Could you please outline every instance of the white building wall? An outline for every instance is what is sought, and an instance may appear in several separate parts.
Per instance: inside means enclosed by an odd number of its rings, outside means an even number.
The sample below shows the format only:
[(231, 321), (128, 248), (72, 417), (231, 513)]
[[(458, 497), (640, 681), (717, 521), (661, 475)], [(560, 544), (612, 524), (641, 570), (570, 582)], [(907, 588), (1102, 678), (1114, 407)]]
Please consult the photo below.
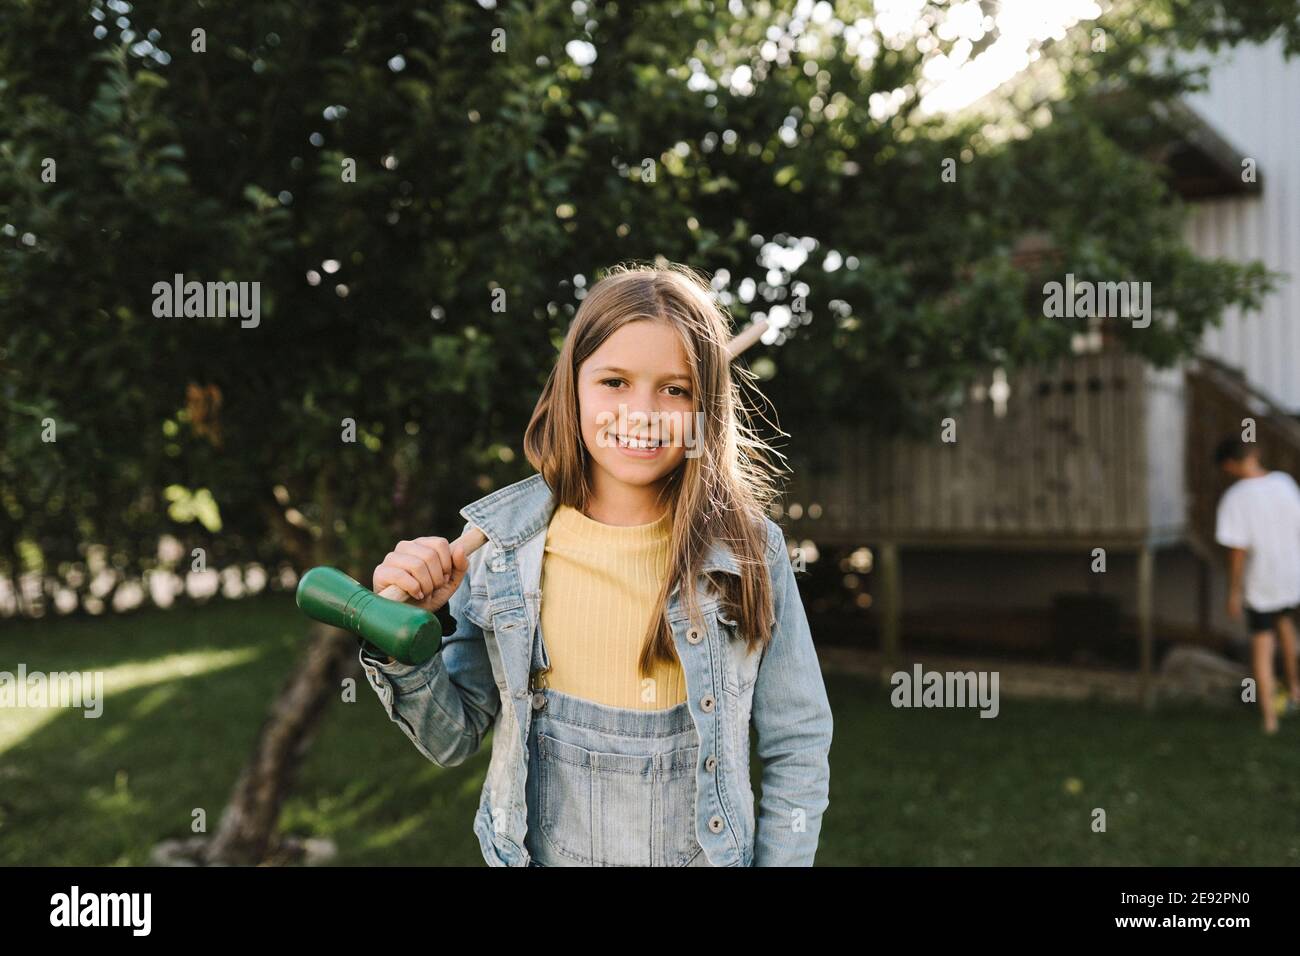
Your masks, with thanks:
[(1185, 101), (1242, 155), (1256, 160), (1263, 193), (1253, 196), (1206, 200), (1195, 203), (1187, 227), (1188, 242), (1202, 256), (1240, 260), (1259, 259), (1269, 268), (1289, 273), (1259, 311), (1242, 316), (1236, 308), (1225, 313), (1221, 328), (1208, 330), (1203, 343), (1206, 352), (1244, 371), (1251, 383), (1290, 411), (1300, 413), (1300, 253), (1300, 56), (1285, 61), (1279, 40), (1265, 45), (1242, 46), (1200, 59), (1212, 63), (1207, 91), (1186, 96)]
[(1146, 375), (1146, 397), (1147, 505), (1151, 539), (1158, 547), (1182, 540), (1187, 525), (1188, 489), (1186, 470), (1186, 391), (1184, 371), (1180, 365), (1169, 369), (1148, 368)]

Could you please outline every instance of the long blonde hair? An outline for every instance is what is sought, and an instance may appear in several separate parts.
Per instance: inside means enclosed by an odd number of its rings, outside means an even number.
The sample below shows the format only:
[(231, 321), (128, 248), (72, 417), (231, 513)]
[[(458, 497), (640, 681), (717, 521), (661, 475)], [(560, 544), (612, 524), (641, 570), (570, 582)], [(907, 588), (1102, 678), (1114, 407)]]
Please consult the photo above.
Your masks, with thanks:
[(670, 323), (681, 335), (688, 362), (700, 433), (693, 438), (699, 454), (687, 456), (665, 484), (664, 495), (673, 513), (668, 573), (637, 662), (642, 676), (648, 676), (655, 661), (673, 663), (676, 659), (666, 615), (668, 596), (679, 582), (691, 621), (700, 619), (693, 584), (712, 541), (720, 541), (731, 548), (741, 572), (739, 583), (724, 573), (709, 577), (751, 650), (764, 647), (771, 638), (773, 596), (766, 560), (767, 535), (765, 516), (775, 496), (776, 469), (765, 453), (775, 451), (751, 427), (751, 411), (742, 400), (738, 377), (758, 378), (746, 368), (735, 378), (725, 349), (731, 338), (730, 320), (704, 276), (688, 266), (658, 260), (654, 265), (619, 264), (606, 271), (582, 300), (523, 437), (525, 455), (553, 491), (557, 503), (585, 510), (592, 492), (587, 451), (581, 435), (577, 377), (581, 364), (619, 327), (639, 319)]

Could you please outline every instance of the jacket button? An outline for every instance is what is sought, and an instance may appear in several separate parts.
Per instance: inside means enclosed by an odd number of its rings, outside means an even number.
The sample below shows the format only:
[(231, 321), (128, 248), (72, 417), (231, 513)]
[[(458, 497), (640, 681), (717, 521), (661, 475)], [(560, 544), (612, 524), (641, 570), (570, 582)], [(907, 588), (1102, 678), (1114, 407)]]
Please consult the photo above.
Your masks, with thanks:
[(546, 704), (546, 699), (544, 694), (540, 692), (532, 694), (532, 708), (535, 710), (539, 710), (544, 708)]
[(716, 768), (717, 763), (717, 759), (715, 755), (710, 755), (706, 758), (705, 765), (706, 771), (711, 772)]
[(492, 571), (499, 572), (506, 570), (507, 563), (504, 557), (497, 556), (493, 560), (490, 566)]
[(710, 712), (713, 710), (715, 701), (713, 695), (705, 695), (700, 701), (700, 705), (703, 711)]
[(709, 819), (708, 824), (710, 831), (714, 833), (718, 833), (722, 831), (724, 827), (724, 821), (720, 816), (714, 815)]
[(696, 627), (691, 627), (687, 632), (687, 639), (690, 644), (698, 644), (702, 638), (699, 629)]

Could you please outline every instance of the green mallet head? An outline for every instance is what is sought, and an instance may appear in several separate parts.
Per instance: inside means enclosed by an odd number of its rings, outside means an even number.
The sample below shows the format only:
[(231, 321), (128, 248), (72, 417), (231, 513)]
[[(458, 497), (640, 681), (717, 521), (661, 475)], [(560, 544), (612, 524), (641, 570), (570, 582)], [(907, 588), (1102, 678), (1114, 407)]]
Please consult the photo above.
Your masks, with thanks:
[(379, 596), (338, 569), (324, 566), (312, 568), (301, 577), (296, 594), (297, 606), (312, 619), (355, 633), (404, 664), (421, 664), (438, 652), (442, 638), (442, 627), (436, 616), (422, 609)]

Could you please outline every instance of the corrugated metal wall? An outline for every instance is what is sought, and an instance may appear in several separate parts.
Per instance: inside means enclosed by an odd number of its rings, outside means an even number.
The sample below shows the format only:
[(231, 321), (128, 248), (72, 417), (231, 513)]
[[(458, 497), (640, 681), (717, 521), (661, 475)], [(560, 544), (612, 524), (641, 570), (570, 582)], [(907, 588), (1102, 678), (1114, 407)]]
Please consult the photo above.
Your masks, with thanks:
[(1261, 310), (1243, 318), (1236, 309), (1225, 314), (1222, 327), (1208, 332), (1203, 346), (1212, 355), (1244, 371), (1252, 383), (1293, 413), (1300, 413), (1300, 374), (1296, 373), (1300, 350), (1300, 58), (1285, 61), (1278, 41), (1269, 44), (1226, 50), (1214, 57), (1208, 91), (1188, 96), (1185, 100), (1243, 155), (1256, 159), (1263, 188), (1260, 196), (1209, 200), (1196, 203), (1188, 223), (1188, 241), (1200, 255), (1233, 259), (1261, 259), (1269, 268), (1291, 273)]

